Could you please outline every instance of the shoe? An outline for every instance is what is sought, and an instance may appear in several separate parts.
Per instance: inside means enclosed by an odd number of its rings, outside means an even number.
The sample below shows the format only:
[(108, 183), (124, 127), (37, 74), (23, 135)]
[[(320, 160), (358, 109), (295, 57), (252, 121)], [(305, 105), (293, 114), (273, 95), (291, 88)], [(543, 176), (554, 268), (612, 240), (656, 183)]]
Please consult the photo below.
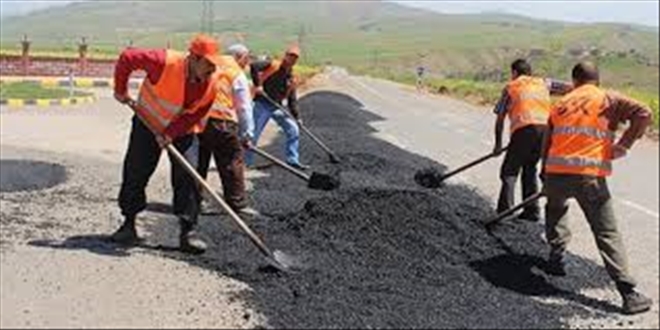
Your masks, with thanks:
[(180, 219), (181, 229), (180, 238), (180, 242), (179, 247), (181, 252), (189, 254), (196, 255), (202, 254), (206, 251), (207, 245), (202, 239), (198, 237), (197, 233), (194, 229), (194, 224)]
[(653, 303), (652, 299), (646, 296), (635, 290), (633, 285), (622, 283), (617, 283), (617, 288), (621, 296), (623, 301), (622, 308), (622, 312), (629, 315), (641, 313), (648, 311), (651, 307)]
[(208, 215), (219, 214), (219, 212), (216, 208), (214, 204), (205, 199), (200, 203), (200, 214), (204, 215)]
[(301, 164), (299, 163), (286, 163), (290, 166), (299, 170), (304, 171), (310, 169), (310, 166)]
[(110, 241), (119, 244), (127, 246), (131, 246), (136, 245), (141, 241), (137, 233), (135, 226), (134, 220), (125, 220), (121, 227), (109, 237)]
[(255, 209), (251, 207), (246, 207), (242, 208), (237, 211), (238, 215), (242, 217), (255, 218), (261, 215), (260, 212)]
[(554, 276), (558, 276), (562, 277), (567, 275), (565, 268), (565, 262), (564, 262), (562, 257), (560, 256), (551, 256), (547, 262), (545, 272), (550, 275)]
[(205, 242), (201, 238), (197, 237), (196, 231), (190, 231), (184, 234), (181, 234), (180, 239), (180, 243), (179, 248), (181, 252), (194, 255), (199, 255), (205, 253), (207, 246)]

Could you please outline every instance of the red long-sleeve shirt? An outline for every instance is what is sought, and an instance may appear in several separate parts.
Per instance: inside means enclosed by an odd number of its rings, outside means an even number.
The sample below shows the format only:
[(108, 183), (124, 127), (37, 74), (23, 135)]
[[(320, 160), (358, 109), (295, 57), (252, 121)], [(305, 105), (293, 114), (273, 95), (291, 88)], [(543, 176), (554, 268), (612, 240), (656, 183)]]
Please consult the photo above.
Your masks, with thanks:
[[(142, 70), (146, 72), (146, 77), (153, 85), (158, 82), (165, 67), (166, 53), (166, 49), (141, 49), (131, 48), (122, 52), (116, 64), (114, 80), (115, 93), (121, 95), (126, 95), (128, 91), (128, 83), (131, 73), (137, 70)], [(174, 120), (166, 129), (164, 133), (170, 137), (174, 138), (186, 134), (191, 130), (192, 126), (203, 118), (211, 107), (212, 101), (201, 107), (193, 113), (185, 112)], [(208, 86), (208, 81), (204, 81), (200, 82), (193, 79), (186, 79), (184, 95), (184, 108), (188, 108), (195, 102), (203, 97)]]

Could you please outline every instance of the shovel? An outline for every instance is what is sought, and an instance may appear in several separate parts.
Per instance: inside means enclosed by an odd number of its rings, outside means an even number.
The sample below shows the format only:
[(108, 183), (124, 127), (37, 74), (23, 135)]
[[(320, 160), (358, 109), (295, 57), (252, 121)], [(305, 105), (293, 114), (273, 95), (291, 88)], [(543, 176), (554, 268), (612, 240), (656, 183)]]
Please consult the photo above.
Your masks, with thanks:
[(452, 171), (445, 173), (440, 172), (433, 169), (427, 169), (418, 171), (415, 175), (415, 181), (420, 185), (426, 188), (437, 188), (441, 186), (443, 181), (455, 175), (473, 167), (499, 155), (509, 147), (505, 147), (499, 150), (502, 150), (496, 153), (494, 152), (490, 153), (475, 160)]
[[(168, 143), (164, 147), (185, 170), (212, 198), (219, 205), (230, 215), (230, 217), (249, 238), (266, 258), (270, 265), (282, 271), (288, 271), (292, 268), (291, 258), (282, 252), (277, 250), (272, 252), (265, 244), (245, 223), (213, 189), (208, 184), (197, 172), (196, 170), (186, 159), (173, 145)], [(134, 101), (129, 101), (128, 105), (134, 109), (139, 105)], [(144, 124), (152, 130), (156, 134), (146, 121), (142, 120)], [(138, 118), (142, 119), (139, 115)]]
[(506, 218), (514, 213), (519, 210), (522, 209), (532, 203), (533, 203), (539, 199), (544, 196), (543, 190), (532, 195), (520, 203), (505, 211), (485, 221), (484, 220), (484, 224), (487, 228), (491, 228), (500, 221)]
[(340, 182), (338, 178), (325, 174), (314, 172), (312, 172), (311, 176), (303, 172), (296, 169), (259, 148), (252, 146), (250, 150), (279, 166), (307, 182), (309, 188), (319, 190), (332, 190), (336, 189), (340, 186)]
[[(339, 159), (333, 151), (328, 147), (317, 137), (305, 126), (299, 122), (298, 124), (302, 131), (306, 134), (322, 149), (326, 152), (329, 157), (331, 163), (340, 163)], [(294, 118), (282, 105), (274, 101), (274, 100), (264, 93), (260, 94), (269, 102), (285, 113), (288, 117)]]

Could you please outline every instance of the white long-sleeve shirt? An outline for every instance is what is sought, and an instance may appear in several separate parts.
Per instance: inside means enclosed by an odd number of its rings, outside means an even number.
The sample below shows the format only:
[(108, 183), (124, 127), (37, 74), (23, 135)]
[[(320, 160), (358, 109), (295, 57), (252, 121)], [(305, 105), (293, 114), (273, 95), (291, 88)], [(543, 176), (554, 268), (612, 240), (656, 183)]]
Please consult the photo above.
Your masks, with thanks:
[(241, 72), (234, 80), (232, 85), (233, 91), (233, 100), (239, 123), (239, 136), (243, 138), (252, 138), (254, 134), (253, 108), (249, 82), (245, 73)]

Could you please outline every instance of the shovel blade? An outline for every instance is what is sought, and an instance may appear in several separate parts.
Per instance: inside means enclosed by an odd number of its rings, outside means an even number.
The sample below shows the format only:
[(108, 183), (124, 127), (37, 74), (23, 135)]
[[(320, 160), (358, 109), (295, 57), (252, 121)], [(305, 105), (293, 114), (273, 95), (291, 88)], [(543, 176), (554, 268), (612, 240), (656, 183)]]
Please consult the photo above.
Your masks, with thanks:
[(443, 173), (433, 168), (429, 168), (418, 171), (415, 175), (414, 179), (416, 183), (425, 188), (438, 188), (442, 186), (442, 182), (441, 178), (443, 175)]
[(327, 191), (337, 189), (340, 185), (340, 180), (335, 177), (330, 175), (313, 172), (310, 177), (308, 183), (308, 187), (312, 189), (323, 190)]

